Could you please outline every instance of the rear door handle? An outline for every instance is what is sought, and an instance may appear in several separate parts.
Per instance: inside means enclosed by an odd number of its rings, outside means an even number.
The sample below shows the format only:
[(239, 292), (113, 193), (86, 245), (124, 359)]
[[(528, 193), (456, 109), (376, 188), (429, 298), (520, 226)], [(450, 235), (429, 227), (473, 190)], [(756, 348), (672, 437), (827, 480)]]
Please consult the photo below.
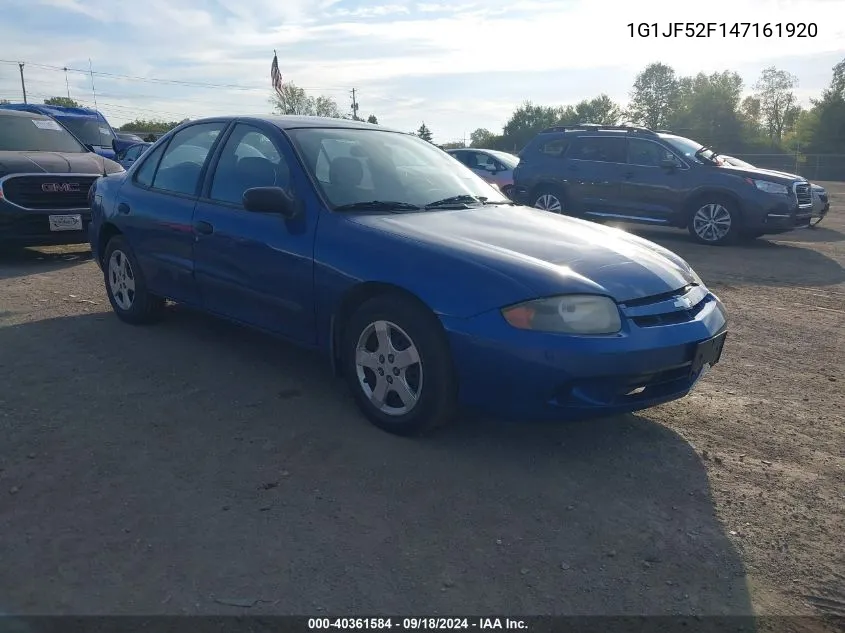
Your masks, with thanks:
[(213, 225), (207, 222), (203, 221), (198, 221), (194, 223), (194, 228), (197, 233), (204, 235), (208, 235), (213, 233), (214, 229)]
[(131, 209), (129, 205), (124, 202), (120, 202), (117, 208), (117, 209), (119, 213), (124, 214), (129, 214)]

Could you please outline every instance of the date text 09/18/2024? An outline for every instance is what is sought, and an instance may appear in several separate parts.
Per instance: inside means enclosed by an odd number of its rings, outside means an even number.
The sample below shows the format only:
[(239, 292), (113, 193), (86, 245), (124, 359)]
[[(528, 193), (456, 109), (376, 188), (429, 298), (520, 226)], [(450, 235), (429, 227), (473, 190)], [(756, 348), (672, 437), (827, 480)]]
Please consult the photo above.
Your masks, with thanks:
[(432, 631), (459, 630), (525, 630), (529, 627), (524, 619), (516, 618), (486, 617), (469, 618), (463, 617), (383, 617), (363, 618), (347, 617), (339, 618), (324, 617), (320, 618), (308, 618), (307, 627), (310, 631), (339, 629), (344, 630), (365, 630)]
[(737, 22), (733, 23), (697, 22), (675, 22), (662, 24), (656, 23), (627, 23), (629, 37), (652, 38), (662, 37), (667, 38), (708, 38), (712, 37), (731, 38), (815, 38), (818, 34), (818, 28), (816, 23), (797, 23), (787, 22), (763, 23)]

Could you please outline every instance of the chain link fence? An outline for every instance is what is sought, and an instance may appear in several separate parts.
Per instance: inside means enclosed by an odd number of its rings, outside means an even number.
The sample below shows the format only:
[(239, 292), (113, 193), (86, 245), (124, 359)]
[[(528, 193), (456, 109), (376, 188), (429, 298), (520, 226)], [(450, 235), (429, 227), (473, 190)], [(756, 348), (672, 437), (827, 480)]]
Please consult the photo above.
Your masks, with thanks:
[(797, 174), (811, 181), (845, 181), (845, 154), (731, 154), (738, 158), (761, 168), (774, 170)]

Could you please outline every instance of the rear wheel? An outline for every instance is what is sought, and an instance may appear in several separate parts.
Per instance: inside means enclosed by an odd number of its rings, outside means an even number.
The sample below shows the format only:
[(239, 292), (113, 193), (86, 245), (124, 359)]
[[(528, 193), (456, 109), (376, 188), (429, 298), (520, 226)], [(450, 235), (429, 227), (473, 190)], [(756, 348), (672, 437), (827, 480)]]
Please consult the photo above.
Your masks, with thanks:
[(342, 353), (344, 374), (358, 407), (373, 424), (390, 433), (406, 436), (417, 435), (449, 423), (455, 415), (457, 399), (457, 383), (445, 334), (436, 318), (415, 302), (398, 295), (385, 295), (366, 301), (350, 318), (345, 328)]
[(533, 207), (553, 213), (560, 214), (566, 213), (566, 198), (564, 193), (559, 189), (555, 187), (542, 187), (535, 192), (532, 202)]
[(690, 216), (688, 227), (689, 233), (697, 242), (710, 245), (724, 245), (734, 242), (741, 232), (740, 217), (733, 202), (723, 199), (716, 198), (712, 199), (702, 199), (696, 202)]
[(150, 294), (138, 262), (126, 239), (121, 235), (116, 235), (109, 240), (104, 255), (104, 275), (107, 294), (114, 311), (121, 320), (134, 324), (144, 324), (154, 322), (162, 316), (166, 302), (163, 298)]

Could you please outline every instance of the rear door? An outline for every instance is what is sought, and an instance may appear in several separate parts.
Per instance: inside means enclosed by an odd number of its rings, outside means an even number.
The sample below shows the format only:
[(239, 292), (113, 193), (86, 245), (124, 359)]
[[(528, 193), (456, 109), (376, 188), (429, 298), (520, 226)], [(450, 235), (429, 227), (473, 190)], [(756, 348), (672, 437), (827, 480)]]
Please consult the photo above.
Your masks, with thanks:
[(625, 165), (625, 137), (621, 135), (608, 136), (584, 135), (574, 139), (566, 155), (566, 166), (565, 170), (569, 203), (575, 211), (597, 216), (611, 216), (619, 212), (621, 185), (621, 175), (620, 168)]
[(206, 162), (221, 132), (226, 128), (227, 122), (210, 122), (191, 125), (179, 131), (168, 142), (143, 155), (130, 180), (123, 185), (119, 193), (117, 211), (120, 217), (120, 225), (128, 237), (152, 292), (185, 303), (198, 303), (198, 295), (193, 273), (193, 256), (194, 240), (192, 220), (199, 187)]

